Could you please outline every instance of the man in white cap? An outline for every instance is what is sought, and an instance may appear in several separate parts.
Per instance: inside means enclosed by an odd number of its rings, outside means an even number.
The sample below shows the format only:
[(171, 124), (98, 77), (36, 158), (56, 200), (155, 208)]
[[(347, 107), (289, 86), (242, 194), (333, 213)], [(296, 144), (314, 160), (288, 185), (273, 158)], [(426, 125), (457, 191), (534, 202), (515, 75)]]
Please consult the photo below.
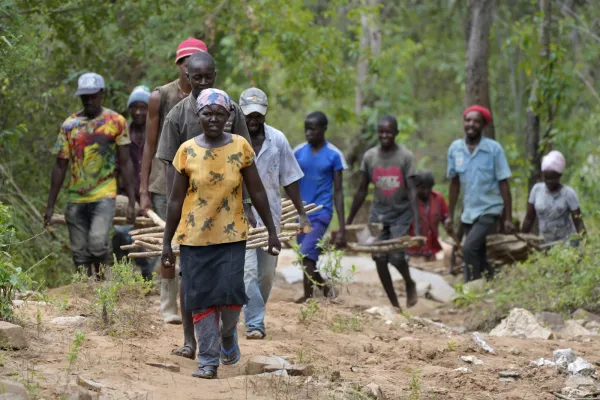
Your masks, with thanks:
[(121, 166), (121, 176), (129, 201), (127, 216), (128, 223), (133, 224), (135, 219), (135, 201), (134, 174), (129, 155), (130, 136), (125, 118), (114, 111), (102, 107), (105, 86), (103, 77), (95, 73), (85, 73), (78, 79), (78, 89), (74, 95), (81, 98), (83, 109), (73, 114), (63, 122), (53, 151), (57, 157), (51, 176), (51, 185), (45, 217), (45, 225), (49, 224), (53, 213), (56, 199), (64, 180), (69, 162), (71, 163), (71, 176), (68, 190), (69, 194), (65, 217), (69, 233), (74, 262), (80, 271), (87, 272), (87, 276), (100, 275), (100, 265), (106, 263), (109, 253), (109, 231), (113, 221), (117, 188), (115, 165), (117, 155)]
[[(271, 212), (275, 225), (279, 229), (281, 214), (280, 186), (283, 186), (288, 196), (294, 204), (300, 216), (301, 227), (310, 226), (302, 204), (298, 182), (303, 177), (303, 173), (284, 134), (280, 131), (266, 124), (265, 119), (267, 111), (267, 96), (263, 91), (257, 88), (249, 88), (242, 93), (239, 104), (245, 117), (252, 145), (256, 155), (256, 163), (260, 177), (267, 193)], [(244, 308), (246, 329), (246, 338), (251, 339), (263, 339), (266, 333), (264, 321), (266, 304), (270, 294), (277, 264), (277, 257), (270, 255), (262, 249), (246, 250), (244, 278), (248, 303)], [(245, 201), (246, 213), (253, 226), (265, 226), (258, 215), (249, 202)]]

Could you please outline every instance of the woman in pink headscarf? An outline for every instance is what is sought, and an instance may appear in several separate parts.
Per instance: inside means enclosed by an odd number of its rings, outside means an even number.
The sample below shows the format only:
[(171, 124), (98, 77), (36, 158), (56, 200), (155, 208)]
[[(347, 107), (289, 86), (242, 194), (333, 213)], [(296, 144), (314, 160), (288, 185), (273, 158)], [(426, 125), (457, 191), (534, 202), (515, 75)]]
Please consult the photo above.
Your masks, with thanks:
[(566, 164), (564, 156), (559, 151), (552, 151), (543, 158), (541, 168), (544, 181), (533, 186), (530, 193), (527, 211), (522, 230), (526, 233), (530, 232), (536, 217), (538, 218), (540, 235), (544, 237), (544, 243), (563, 241), (567, 241), (573, 233), (584, 233), (584, 229), (579, 202), (577, 195), (571, 187), (561, 184), (560, 180)]

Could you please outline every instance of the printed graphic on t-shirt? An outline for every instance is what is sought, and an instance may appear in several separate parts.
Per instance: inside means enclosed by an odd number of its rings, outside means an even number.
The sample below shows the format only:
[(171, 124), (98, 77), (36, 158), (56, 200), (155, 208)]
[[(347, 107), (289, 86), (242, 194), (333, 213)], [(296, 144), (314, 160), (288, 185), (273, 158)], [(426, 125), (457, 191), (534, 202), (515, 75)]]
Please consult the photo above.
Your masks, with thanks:
[(376, 188), (386, 197), (391, 197), (403, 186), (404, 178), (402, 171), (399, 167), (395, 166), (384, 167), (378, 166), (373, 169), (372, 178)]

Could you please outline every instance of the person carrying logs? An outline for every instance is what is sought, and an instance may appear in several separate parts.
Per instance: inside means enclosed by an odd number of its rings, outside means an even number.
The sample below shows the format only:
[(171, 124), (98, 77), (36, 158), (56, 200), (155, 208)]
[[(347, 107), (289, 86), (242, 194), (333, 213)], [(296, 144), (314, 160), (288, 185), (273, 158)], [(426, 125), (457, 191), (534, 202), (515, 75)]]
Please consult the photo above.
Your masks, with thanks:
[[(191, 55), (200, 52), (207, 53), (207, 46), (203, 41), (193, 38), (189, 38), (178, 44), (175, 59), (179, 74), (177, 79), (155, 89), (151, 94), (148, 107), (148, 116), (147, 129), (141, 169), (140, 196), (140, 208), (145, 211), (151, 209), (162, 219), (166, 219), (166, 210), (168, 187), (166, 175), (167, 163), (156, 156), (159, 140), (163, 135), (163, 128), (167, 116), (173, 107), (190, 94), (191, 86), (186, 74), (188, 61)], [(179, 282), (175, 275), (174, 269), (164, 269), (161, 265), (160, 308), (164, 322), (172, 324), (181, 324), (182, 320), (178, 314), (177, 302)]]
[[(310, 224), (302, 203), (299, 186), (299, 181), (304, 175), (296, 160), (286, 137), (282, 132), (265, 123), (268, 100), (266, 94), (258, 88), (249, 88), (241, 94), (239, 104), (244, 114), (254, 151), (256, 155), (256, 165), (269, 199), (269, 203), (275, 226), (279, 231), (282, 212), (280, 197), (280, 187), (283, 187), (299, 215), (300, 229), (310, 228)], [(245, 268), (245, 281), (248, 303), (244, 308), (244, 318), (246, 326), (246, 339), (263, 339), (266, 334), (264, 318), (266, 311), (266, 306), (274, 280), (277, 265), (278, 257), (270, 255), (262, 249), (246, 249)], [(265, 226), (253, 206), (245, 201), (246, 213), (252, 227)]]
[(232, 365), (239, 361), (241, 354), (237, 341), (236, 327), (241, 308), (247, 302), (244, 281), (245, 248), (248, 235), (248, 222), (243, 209), (241, 184), (245, 183), (254, 207), (265, 224), (268, 232), (268, 250), (271, 255), (279, 254), (281, 247), (269, 207), (268, 198), (257, 170), (251, 145), (241, 136), (223, 131), (233, 109), (233, 105), (228, 95), (221, 90), (210, 88), (202, 91), (196, 101), (196, 107), (203, 133), (183, 143), (175, 155), (173, 165), (176, 172), (168, 205), (167, 219), (163, 240), (162, 261), (166, 268), (175, 268), (175, 258), (171, 244), (173, 237), (180, 246), (180, 263), (185, 296), (183, 307), (193, 315), (193, 321), (198, 344), (199, 367), (192, 376), (208, 379), (216, 378), (220, 360), (224, 365)]
[(305, 120), (305, 130), (306, 142), (294, 148), (294, 155), (303, 172), (304, 176), (300, 181), (300, 189), (302, 200), (306, 202), (322, 206), (321, 210), (310, 215), (309, 219), (312, 226), (312, 232), (298, 236), (298, 242), (304, 268), (303, 281), (303, 296), (296, 300), (298, 304), (314, 296), (315, 284), (323, 286), (323, 294), (327, 297), (334, 297), (333, 286), (327, 284), (316, 267), (321, 249), (318, 244), (324, 236), (332, 219), (334, 203), (337, 212), (339, 223), (339, 230), (336, 237), (337, 245), (341, 247), (345, 246), (345, 229), (343, 183), (343, 171), (347, 166), (343, 153), (324, 138), (328, 125), (327, 115), (320, 111), (316, 111), (309, 114)]
[[(422, 257), (427, 261), (435, 261), (435, 255), (443, 249), (439, 241), (438, 226), (444, 222), (448, 215), (448, 204), (441, 193), (433, 189), (435, 182), (432, 171), (426, 170), (422, 171), (418, 171), (415, 177), (415, 182), (419, 211), (419, 219), (421, 226), (421, 233), (427, 240), (423, 246), (409, 249), (408, 253), (410, 257)], [(415, 236), (414, 223), (411, 229), (411, 236)]]
[(466, 238), (462, 246), (464, 278), (465, 282), (482, 278), (484, 271), (488, 279), (493, 277), (493, 268), (488, 261), (486, 250), (486, 236), (491, 229), (503, 215), (504, 230), (508, 233), (513, 232), (511, 196), (508, 180), (512, 175), (502, 146), (494, 140), (482, 136), (483, 128), (492, 121), (491, 112), (483, 106), (475, 105), (466, 109), (463, 113), (463, 122), (465, 137), (454, 141), (449, 148), (447, 156), (447, 175), (450, 180), (449, 197), (449, 213), (445, 223), (446, 229), (452, 237), (455, 210), (460, 190), (464, 192), (461, 220)]
[[(170, 194), (177, 172), (172, 163), (178, 150), (183, 143), (204, 133), (204, 125), (200, 124), (196, 111), (197, 99), (202, 91), (214, 86), (217, 74), (214, 58), (206, 52), (196, 52), (188, 58), (186, 75), (191, 87), (190, 94), (172, 108), (165, 119), (156, 154), (157, 158), (167, 163), (167, 190)], [(196, 350), (196, 340), (194, 336), (194, 327), (191, 313), (182, 308), (181, 313), (184, 335), (184, 343), (182, 347), (173, 351), (174, 355), (194, 359)], [(225, 132), (242, 136), (248, 143), (250, 140), (244, 116), (239, 106), (232, 101), (232, 108), (229, 114), (229, 118), (224, 127)], [(181, 285), (180, 296), (180, 304), (184, 304), (185, 292), (185, 285)], [(175, 269), (166, 269), (167, 276), (175, 276)], [(242, 184), (242, 191), (246, 190)], [(247, 194), (242, 196), (247, 199)]]
[[(585, 234), (585, 229), (581, 215), (580, 205), (576, 192), (570, 187), (560, 182), (566, 163), (564, 156), (558, 151), (551, 151), (542, 160), (541, 166), (543, 181), (534, 185), (530, 192), (526, 215), (522, 229), (525, 234), (531, 232), (536, 216), (538, 219), (539, 233), (544, 239), (543, 243), (562, 242), (567, 242), (574, 233)], [(576, 241), (571, 241), (572, 245), (576, 245)]]
[[(134, 184), (136, 198), (139, 202), (139, 194), (141, 170), (141, 166), (144, 148), (146, 131), (146, 121), (150, 91), (148, 87), (142, 85), (134, 88), (129, 97), (127, 106), (131, 119), (129, 127), (131, 142), (129, 146), (129, 152), (134, 171), (135, 185)], [(113, 251), (118, 261), (129, 254), (127, 250), (121, 250), (121, 246), (131, 244), (132, 240), (129, 232), (133, 229), (133, 225), (115, 225), (112, 241)], [(139, 267), (142, 275), (145, 280), (152, 280), (153, 276), (154, 263), (155, 259), (149, 259), (141, 258), (135, 260), (135, 264)], [(118, 190), (119, 194), (126, 193), (127, 189), (122, 181), (118, 180)]]
[[(387, 240), (408, 235), (414, 219), (414, 232), (416, 236), (420, 236), (421, 230), (415, 185), (416, 170), (414, 164), (413, 154), (402, 145), (395, 144), (398, 133), (397, 120), (392, 116), (384, 116), (378, 121), (377, 130), (380, 144), (370, 149), (365, 153), (360, 168), (362, 175), (360, 183), (353, 200), (347, 224), (351, 224), (367, 196), (369, 184), (373, 183), (375, 188), (370, 220), (374, 223), (381, 223), (383, 227), (379, 240)], [(407, 297), (407, 307), (413, 307), (418, 300), (415, 282), (412, 280), (406, 255), (403, 250), (388, 254), (373, 254), (373, 259), (376, 264), (377, 271), (387, 296), (394, 307), (401, 308), (398, 301), (388, 267), (388, 263), (392, 264), (401, 274), (405, 282)]]
[(129, 155), (130, 138), (126, 119), (119, 114), (102, 106), (105, 86), (104, 79), (96, 73), (85, 73), (79, 77), (77, 90), (74, 95), (81, 98), (83, 109), (73, 114), (63, 122), (53, 149), (56, 159), (51, 175), (51, 186), (44, 218), (46, 226), (50, 224), (57, 197), (63, 183), (70, 162), (71, 177), (68, 190), (69, 194), (65, 215), (70, 241), (73, 260), (78, 269), (89, 276), (101, 277), (101, 265), (108, 261), (109, 251), (109, 234), (115, 212), (115, 199), (117, 192), (115, 161), (118, 156), (121, 169), (121, 179), (127, 191), (128, 202), (127, 213), (127, 222), (132, 225), (135, 220), (135, 187), (133, 167)]

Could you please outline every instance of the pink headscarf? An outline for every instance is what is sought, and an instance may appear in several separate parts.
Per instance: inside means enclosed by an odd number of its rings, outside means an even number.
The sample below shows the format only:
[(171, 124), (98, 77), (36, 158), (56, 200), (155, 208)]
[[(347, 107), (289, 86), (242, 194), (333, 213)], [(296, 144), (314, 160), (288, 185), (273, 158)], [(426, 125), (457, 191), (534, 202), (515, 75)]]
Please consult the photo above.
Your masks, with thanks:
[(553, 171), (561, 174), (566, 166), (566, 161), (562, 153), (558, 151), (553, 150), (543, 157), (541, 165), (542, 172), (547, 171)]

